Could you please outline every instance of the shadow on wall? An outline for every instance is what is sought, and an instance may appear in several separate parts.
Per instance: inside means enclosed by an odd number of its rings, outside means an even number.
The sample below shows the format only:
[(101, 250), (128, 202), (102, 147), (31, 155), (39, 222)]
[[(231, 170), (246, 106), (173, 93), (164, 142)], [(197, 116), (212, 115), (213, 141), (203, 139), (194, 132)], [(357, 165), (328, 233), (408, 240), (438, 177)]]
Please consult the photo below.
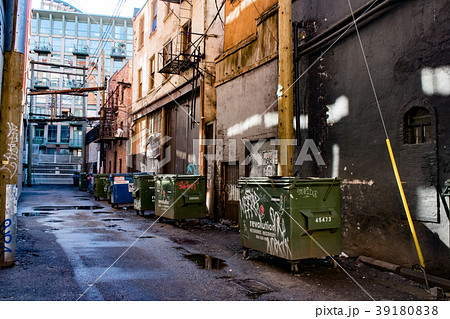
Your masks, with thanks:
[[(341, 187), (342, 195), (342, 205), (343, 252), (352, 257), (366, 255), (406, 267), (410, 268), (419, 263), (416, 250), (408, 223), (398, 194), (383, 194), (383, 187), (372, 181), (344, 180)], [(414, 222), (415, 228), (429, 273), (450, 279), (450, 272), (448, 268), (448, 263), (450, 259), (450, 251), (447, 245), (440, 239), (438, 234), (432, 231), (424, 223)], [(381, 198), (388, 203), (394, 201), (395, 205), (394, 210), (390, 204), (383, 211), (383, 206), (379, 204)], [(364, 207), (378, 207), (377, 210), (364, 211)]]

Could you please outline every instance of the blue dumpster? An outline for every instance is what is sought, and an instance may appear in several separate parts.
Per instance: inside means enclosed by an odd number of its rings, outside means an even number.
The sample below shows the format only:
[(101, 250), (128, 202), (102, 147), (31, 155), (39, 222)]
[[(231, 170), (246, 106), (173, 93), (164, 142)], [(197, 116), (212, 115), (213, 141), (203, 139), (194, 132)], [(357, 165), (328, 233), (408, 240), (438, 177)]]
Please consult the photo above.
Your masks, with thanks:
[(109, 191), (111, 198), (111, 203), (113, 208), (120, 206), (118, 205), (129, 206), (134, 206), (134, 199), (132, 195), (134, 183), (133, 182), (133, 174), (111, 174), (109, 178), (110, 182)]

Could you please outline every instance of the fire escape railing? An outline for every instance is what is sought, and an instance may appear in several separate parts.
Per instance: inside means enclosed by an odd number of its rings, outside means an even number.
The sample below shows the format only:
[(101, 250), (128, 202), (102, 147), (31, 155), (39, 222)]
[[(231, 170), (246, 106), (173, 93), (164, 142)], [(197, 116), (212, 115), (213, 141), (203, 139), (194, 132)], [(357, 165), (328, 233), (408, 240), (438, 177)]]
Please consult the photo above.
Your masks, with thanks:
[(205, 43), (203, 34), (184, 31), (181, 31), (167, 43), (163, 47), (158, 53), (159, 63), (160, 66), (159, 73), (173, 74), (177, 74), (197, 65), (204, 57), (205, 48), (204, 47)]
[(119, 106), (119, 90), (120, 86), (118, 86), (109, 96), (105, 104), (101, 109), (100, 114), (101, 114), (101, 118), (99, 126), (99, 133), (98, 142), (102, 142), (116, 140), (125, 140), (129, 138), (129, 129), (127, 121), (124, 123), (118, 123), (118, 112), (123, 111)]

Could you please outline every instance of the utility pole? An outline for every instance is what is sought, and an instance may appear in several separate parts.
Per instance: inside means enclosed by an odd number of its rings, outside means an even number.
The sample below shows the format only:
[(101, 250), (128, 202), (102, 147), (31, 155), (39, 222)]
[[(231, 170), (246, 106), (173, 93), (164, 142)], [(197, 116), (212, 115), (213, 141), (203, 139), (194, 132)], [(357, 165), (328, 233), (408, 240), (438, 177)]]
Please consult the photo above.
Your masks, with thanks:
[[(33, 132), (33, 127), (29, 121), (28, 121), (27, 125), (28, 143), (28, 150), (27, 154), (28, 160), (27, 159), (28, 164), (27, 171), (27, 187), (31, 187), (32, 185), (32, 168), (33, 164), (32, 159), (32, 154)], [(31, 88), (35, 87), (34, 86), (34, 64), (31, 64), (30, 78), (31, 82)], [(30, 95), (29, 109), (31, 114), (33, 111), (33, 103), (34, 97)], [(30, 114), (28, 120), (32, 118), (31, 117)]]
[(279, 38), (279, 90), (280, 94), (278, 98), (278, 164), (278, 176), (294, 176), (293, 144), (291, 146), (294, 135), (293, 128), (293, 90), (291, 86), (293, 85), (293, 46), (292, 23), (292, 0), (279, 0), (278, 22), (279, 28), (278, 34)]
[[(86, 101), (86, 97), (83, 93), (83, 110), (82, 117), (84, 118), (82, 126), (82, 172), (87, 172), (86, 161), (86, 121), (85, 119), (87, 115), (86, 112)], [(86, 88), (86, 83), (88, 83), (88, 79), (85, 79), (86, 73), (86, 71), (87, 70), (83, 69), (83, 80), (85, 81), (85, 85), (84, 85)]]
[[(106, 118), (105, 111), (104, 106), (105, 108), (106, 95), (105, 86), (106, 88), (105, 69), (105, 52), (103, 49), (102, 54), (102, 69), (101, 78), (103, 90), (102, 88), (101, 102), (100, 105), (101, 106), (100, 111), (100, 118), (101, 118), (99, 127), (100, 133), (100, 137), (102, 133), (103, 132), (101, 132), (105, 118)], [(103, 142), (99, 144), (100, 148), (100, 154), (99, 173), (103, 174), (106, 173), (106, 160), (104, 143)]]
[(0, 134), (0, 154), (1, 158), (0, 169), (0, 268), (13, 266), (15, 262), (17, 218), (18, 186), (18, 175), (21, 168), (20, 149), (20, 141), (22, 126), (23, 81), (26, 28), (28, 4), (26, 0), (8, 0), (3, 2), (5, 6), (5, 20), (4, 27), (5, 44), (3, 81), (1, 91)]

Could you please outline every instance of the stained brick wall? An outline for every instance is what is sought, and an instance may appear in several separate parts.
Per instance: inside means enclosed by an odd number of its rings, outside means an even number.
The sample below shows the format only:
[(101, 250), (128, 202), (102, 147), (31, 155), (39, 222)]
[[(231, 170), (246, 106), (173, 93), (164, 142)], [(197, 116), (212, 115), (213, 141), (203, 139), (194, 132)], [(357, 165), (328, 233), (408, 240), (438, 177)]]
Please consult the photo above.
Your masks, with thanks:
[[(117, 127), (122, 127), (124, 134), (129, 134), (131, 120), (130, 116), (131, 108), (131, 86), (132, 76), (131, 67), (132, 65), (130, 61), (120, 70), (115, 73), (110, 79), (108, 83), (108, 91), (110, 94), (115, 91), (119, 85), (119, 94), (118, 103), (119, 109), (116, 120)], [(126, 149), (127, 141), (125, 140), (116, 140), (105, 145), (106, 161), (106, 173), (126, 173), (130, 170), (126, 167), (127, 159), (127, 147)]]

